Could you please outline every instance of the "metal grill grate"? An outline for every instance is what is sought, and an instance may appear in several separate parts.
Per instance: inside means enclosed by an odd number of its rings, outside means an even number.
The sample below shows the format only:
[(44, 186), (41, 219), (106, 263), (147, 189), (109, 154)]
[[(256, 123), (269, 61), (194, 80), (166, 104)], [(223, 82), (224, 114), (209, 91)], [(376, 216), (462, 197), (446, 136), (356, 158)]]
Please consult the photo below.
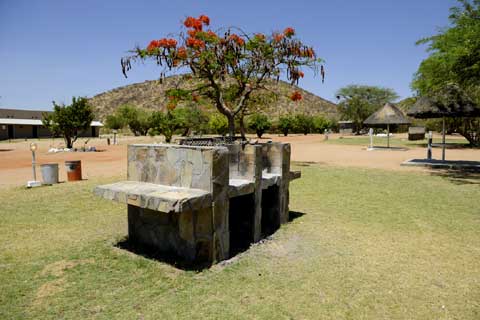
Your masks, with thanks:
[(179, 141), (180, 146), (181, 145), (196, 146), (221, 146), (230, 144), (234, 144), (237, 141), (241, 141), (241, 137), (209, 137), (205, 138), (193, 137), (191, 138), (184, 138)]

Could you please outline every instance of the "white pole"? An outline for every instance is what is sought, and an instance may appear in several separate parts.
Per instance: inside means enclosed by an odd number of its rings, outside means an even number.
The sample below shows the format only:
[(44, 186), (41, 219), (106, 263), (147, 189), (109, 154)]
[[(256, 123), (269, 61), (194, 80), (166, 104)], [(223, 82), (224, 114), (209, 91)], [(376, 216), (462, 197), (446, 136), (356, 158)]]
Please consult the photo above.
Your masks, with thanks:
[(32, 165), (33, 173), (34, 181), (36, 181), (36, 166), (35, 151), (32, 151)]

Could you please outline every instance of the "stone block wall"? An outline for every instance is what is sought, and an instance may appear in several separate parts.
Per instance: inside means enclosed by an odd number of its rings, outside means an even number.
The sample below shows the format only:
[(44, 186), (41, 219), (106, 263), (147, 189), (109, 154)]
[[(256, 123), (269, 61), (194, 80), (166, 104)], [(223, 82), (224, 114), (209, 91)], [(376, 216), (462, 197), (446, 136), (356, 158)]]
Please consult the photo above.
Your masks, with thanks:
[[(128, 150), (128, 167), (127, 172), (128, 180), (146, 182), (169, 186), (200, 189), (212, 192), (212, 205), (205, 209), (183, 212), (179, 214), (158, 212), (129, 205), (129, 237), (134, 241), (147, 245), (154, 246), (165, 252), (174, 251), (188, 261), (220, 261), (229, 257), (229, 235), (228, 220), (229, 204), (227, 190), (229, 178), (228, 173), (228, 150), (224, 148), (179, 146), (175, 145), (129, 145)], [(157, 233), (164, 233), (160, 240)]]
[[(232, 144), (225, 147), (207, 147), (165, 144), (137, 144), (128, 146), (128, 162), (127, 175), (129, 181), (124, 183), (144, 182), (164, 186), (173, 188), (171, 192), (190, 193), (197, 189), (209, 192), (209, 204), (202, 206), (191, 206), (186, 209), (167, 212), (155, 211), (151, 207), (128, 202), (128, 217), (129, 239), (135, 243), (152, 247), (161, 252), (180, 257), (183, 261), (199, 264), (209, 264), (229, 258), (232, 254), (247, 249), (249, 245), (274, 232), (284, 223), (288, 221), (288, 192), (290, 176), (290, 145), (281, 143), (252, 144)], [(156, 191), (151, 197), (159, 197), (160, 191)], [(237, 184), (249, 187), (235, 189)], [(174, 188), (189, 188), (189, 192)]]

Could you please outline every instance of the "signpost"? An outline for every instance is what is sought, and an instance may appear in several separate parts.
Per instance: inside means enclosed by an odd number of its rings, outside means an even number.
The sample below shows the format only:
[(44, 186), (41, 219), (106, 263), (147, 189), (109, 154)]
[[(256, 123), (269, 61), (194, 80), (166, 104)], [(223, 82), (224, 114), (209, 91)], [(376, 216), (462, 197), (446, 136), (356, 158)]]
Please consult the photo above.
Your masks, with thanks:
[(37, 144), (35, 143), (31, 143), (30, 145), (30, 149), (32, 152), (32, 163), (33, 177), (33, 181), (28, 181), (27, 183), (27, 187), (29, 188), (41, 186), (41, 182), (36, 180), (36, 161), (35, 152), (37, 149)]

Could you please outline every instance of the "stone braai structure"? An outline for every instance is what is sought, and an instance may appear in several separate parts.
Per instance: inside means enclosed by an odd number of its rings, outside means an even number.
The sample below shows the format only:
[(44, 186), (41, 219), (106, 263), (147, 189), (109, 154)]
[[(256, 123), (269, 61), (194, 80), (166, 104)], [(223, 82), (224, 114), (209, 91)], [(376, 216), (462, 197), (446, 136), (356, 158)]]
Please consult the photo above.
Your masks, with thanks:
[(272, 233), (288, 220), (289, 182), (293, 179), (300, 177), (300, 172), (290, 172), (290, 145), (281, 143), (247, 144), (234, 143), (223, 146), (195, 146), (159, 144), (140, 144), (128, 146), (128, 158), (127, 181), (120, 182), (96, 187), (94, 191), (98, 196), (128, 204), (128, 228), (129, 242), (155, 248), (159, 252), (172, 255), (185, 262), (202, 265), (208, 265), (225, 259), (247, 248), (251, 244)]

